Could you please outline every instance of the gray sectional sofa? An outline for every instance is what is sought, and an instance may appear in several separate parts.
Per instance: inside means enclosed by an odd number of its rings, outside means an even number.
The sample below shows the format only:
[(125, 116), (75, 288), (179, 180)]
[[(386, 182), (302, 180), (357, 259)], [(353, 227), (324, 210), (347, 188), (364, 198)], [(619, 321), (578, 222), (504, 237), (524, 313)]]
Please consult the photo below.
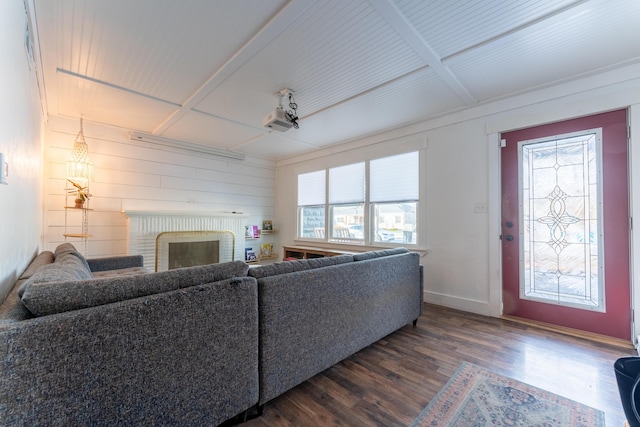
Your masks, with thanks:
[(60, 245), (54, 253), (42, 252), (31, 263), (0, 307), (0, 426), (69, 426), (110, 425), (181, 426), (185, 425), (214, 426), (262, 405), (298, 384), (419, 317), (422, 307), (422, 273), (418, 255), (403, 248), (344, 256), (276, 263), (254, 268), (240, 261), (151, 273), (145, 273), (139, 255), (86, 260), (71, 244)]

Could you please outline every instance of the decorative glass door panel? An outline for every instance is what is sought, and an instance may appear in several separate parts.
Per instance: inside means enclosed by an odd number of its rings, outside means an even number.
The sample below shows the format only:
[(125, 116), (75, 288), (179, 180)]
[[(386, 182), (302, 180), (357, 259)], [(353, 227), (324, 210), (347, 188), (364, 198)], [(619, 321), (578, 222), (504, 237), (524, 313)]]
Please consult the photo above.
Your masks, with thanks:
[(579, 133), (519, 142), (520, 219), (521, 253), (520, 298), (604, 312), (604, 279), (601, 250), (602, 246), (601, 201), (601, 128)]

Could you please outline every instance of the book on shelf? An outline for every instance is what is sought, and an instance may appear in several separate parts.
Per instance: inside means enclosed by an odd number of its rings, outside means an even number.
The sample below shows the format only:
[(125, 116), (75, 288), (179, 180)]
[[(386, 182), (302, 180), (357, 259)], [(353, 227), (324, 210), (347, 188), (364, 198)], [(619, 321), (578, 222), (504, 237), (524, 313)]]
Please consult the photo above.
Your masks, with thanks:
[(245, 248), (245, 261), (257, 261), (258, 259), (256, 252), (252, 249), (252, 248), (249, 247)]
[(259, 238), (260, 236), (260, 231), (257, 225), (246, 225), (245, 228), (245, 238)]
[(273, 229), (273, 225), (271, 220), (263, 220), (262, 230), (268, 231), (272, 231)]
[(266, 258), (272, 257), (273, 253), (273, 245), (270, 243), (262, 243), (261, 246), (261, 257)]

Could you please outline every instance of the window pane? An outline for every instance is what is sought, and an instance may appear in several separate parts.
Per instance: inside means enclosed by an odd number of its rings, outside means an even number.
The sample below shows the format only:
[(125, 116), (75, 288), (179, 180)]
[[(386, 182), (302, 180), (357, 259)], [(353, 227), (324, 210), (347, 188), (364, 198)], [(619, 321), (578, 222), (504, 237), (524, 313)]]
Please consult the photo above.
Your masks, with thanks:
[(410, 200), (418, 200), (419, 196), (418, 188), (419, 182), (419, 151), (373, 160), (370, 163), (370, 202), (376, 202)]
[(416, 244), (417, 239), (416, 230), (416, 202), (409, 202), (405, 203), (378, 203), (374, 204), (374, 242), (393, 243)]
[(559, 139), (521, 143), (521, 163), (522, 237), (521, 294), (522, 298), (576, 307), (603, 310), (603, 278), (599, 256), (601, 249), (601, 224), (599, 194), (600, 165), (599, 152), (600, 134), (596, 132), (577, 136), (569, 136)]
[(350, 242), (363, 243), (365, 238), (364, 215), (364, 204), (351, 204), (347, 205), (332, 206), (331, 211), (332, 231), (330, 240), (334, 242)]
[(358, 203), (364, 201), (365, 193), (365, 163), (359, 163), (329, 169), (329, 204)]
[(320, 171), (312, 172), (298, 175), (298, 206), (321, 205), (325, 205), (326, 195), (326, 173), (325, 169)]
[(325, 239), (325, 205), (321, 206), (309, 206), (299, 207), (298, 223), (300, 224), (299, 237)]

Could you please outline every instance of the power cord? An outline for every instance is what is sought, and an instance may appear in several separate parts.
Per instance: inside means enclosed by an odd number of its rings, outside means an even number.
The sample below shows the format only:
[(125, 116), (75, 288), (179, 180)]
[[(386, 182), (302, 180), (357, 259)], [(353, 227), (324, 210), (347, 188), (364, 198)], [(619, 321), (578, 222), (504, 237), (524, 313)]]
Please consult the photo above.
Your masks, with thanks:
[(289, 107), (292, 109), (290, 110), (285, 111), (286, 117), (292, 124), (293, 128), (298, 129), (299, 129), (297, 110), (298, 106), (292, 94), (290, 92), (289, 94)]

